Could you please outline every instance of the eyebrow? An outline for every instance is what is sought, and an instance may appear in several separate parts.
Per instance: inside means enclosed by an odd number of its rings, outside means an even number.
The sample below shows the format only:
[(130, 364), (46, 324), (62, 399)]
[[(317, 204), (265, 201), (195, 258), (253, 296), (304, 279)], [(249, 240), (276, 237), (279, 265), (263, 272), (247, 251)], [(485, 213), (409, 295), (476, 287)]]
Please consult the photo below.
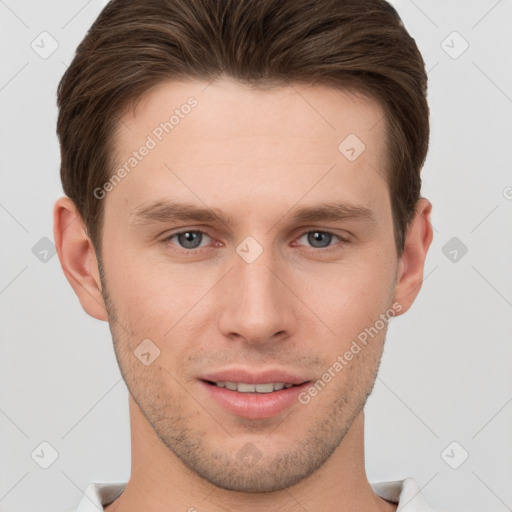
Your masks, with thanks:
[[(220, 222), (226, 225), (233, 224), (233, 218), (216, 208), (200, 207), (192, 204), (166, 200), (161, 200), (143, 204), (136, 208), (130, 215), (130, 223), (134, 225), (142, 225), (174, 222), (179, 221), (190, 221), (202, 223)], [(348, 203), (325, 203), (317, 205), (299, 208), (291, 211), (291, 218), (292, 222), (339, 221), (346, 220), (375, 220), (374, 212), (365, 206)], [(286, 213), (282, 218), (290, 214)]]

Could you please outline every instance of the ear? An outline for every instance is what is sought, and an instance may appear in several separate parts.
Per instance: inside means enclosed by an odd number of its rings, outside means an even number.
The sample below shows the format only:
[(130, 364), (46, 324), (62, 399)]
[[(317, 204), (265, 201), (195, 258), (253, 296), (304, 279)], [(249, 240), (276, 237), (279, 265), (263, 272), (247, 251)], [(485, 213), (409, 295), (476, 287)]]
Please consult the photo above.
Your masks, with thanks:
[(84, 223), (74, 203), (67, 197), (62, 197), (54, 205), (54, 238), (59, 259), (65, 275), (77, 295), (84, 310), (93, 317), (100, 320), (108, 320), (105, 304), (101, 292), (101, 284), (95, 251), (86, 231)]
[(433, 237), (433, 232), (430, 220), (432, 205), (427, 199), (422, 198), (417, 202), (415, 214), (406, 234), (404, 250), (398, 262), (394, 301), (400, 304), (402, 307), (399, 314), (405, 313), (410, 307), (418, 294), (422, 284), (425, 259)]

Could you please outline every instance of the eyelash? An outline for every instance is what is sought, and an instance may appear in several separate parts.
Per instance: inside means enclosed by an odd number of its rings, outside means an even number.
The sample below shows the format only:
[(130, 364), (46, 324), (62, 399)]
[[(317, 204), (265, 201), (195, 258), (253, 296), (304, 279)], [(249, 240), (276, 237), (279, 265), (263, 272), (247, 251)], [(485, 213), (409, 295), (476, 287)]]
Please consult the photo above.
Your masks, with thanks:
[[(321, 233), (330, 235), (333, 237), (338, 239), (339, 242), (324, 248), (320, 248), (310, 247), (310, 249), (317, 253), (329, 253), (338, 250), (348, 242), (348, 240), (339, 235), (336, 234), (329, 231), (319, 230), (309, 230), (302, 233), (297, 239), (299, 239), (311, 233)], [(174, 233), (161, 240), (166, 245), (171, 244), (171, 240), (175, 237), (177, 237), (182, 234), (189, 233), (197, 233), (211, 238), (206, 232), (198, 229), (193, 230), (186, 230)], [(177, 246), (175, 246), (177, 251), (188, 254), (192, 254), (202, 249), (201, 247), (189, 249)]]

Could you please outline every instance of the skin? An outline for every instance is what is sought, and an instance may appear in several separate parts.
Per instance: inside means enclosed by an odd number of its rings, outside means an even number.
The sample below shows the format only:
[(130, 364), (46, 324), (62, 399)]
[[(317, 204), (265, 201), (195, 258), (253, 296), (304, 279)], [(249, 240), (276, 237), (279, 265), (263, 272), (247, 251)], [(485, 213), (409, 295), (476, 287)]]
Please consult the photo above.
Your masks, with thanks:
[[(206, 510), (210, 511), (393, 511), (397, 506), (378, 497), (371, 489), (364, 468), (364, 404), (374, 385), (385, 339), (385, 327), (307, 404), (296, 403), (285, 411), (267, 419), (245, 419), (225, 410), (208, 396), (198, 378), (208, 372), (236, 367), (246, 369), (281, 369), (315, 382), (349, 349), (353, 340), (395, 304), (402, 315), (412, 304), (421, 286), (425, 258), (432, 238), (430, 202), (421, 198), (408, 231), (403, 255), (397, 255), (393, 233), (393, 220), (385, 169), (386, 150), (382, 107), (367, 97), (320, 86), (281, 86), (262, 92), (224, 78), (209, 85), (200, 81), (164, 83), (150, 91), (122, 119), (114, 142), (120, 166), (173, 111), (194, 95), (199, 104), (105, 197), (101, 278), (96, 254), (76, 208), (68, 198), (61, 198), (55, 205), (55, 238), (61, 265), (87, 314), (110, 323), (118, 362), (130, 393), (132, 464), (131, 478), (123, 494), (105, 509), (111, 512)], [(221, 212), (229, 218), (222, 221), (151, 220), (135, 214), (155, 201), (179, 201)], [(343, 203), (367, 208), (372, 216), (295, 222), (292, 215), (299, 207), (315, 207), (328, 203)], [(346, 135), (355, 133), (367, 148), (355, 161), (349, 161), (337, 148)], [(161, 354), (147, 367), (133, 354), (142, 340), (150, 338)], [(264, 251), (249, 264), (235, 250), (250, 235)], [(187, 249), (185, 237), (170, 236), (188, 230), (205, 232), (198, 248)], [(250, 442), (261, 456), (254, 464), (241, 464), (238, 454)], [(324, 232), (324, 239), (315, 243), (307, 233)]]

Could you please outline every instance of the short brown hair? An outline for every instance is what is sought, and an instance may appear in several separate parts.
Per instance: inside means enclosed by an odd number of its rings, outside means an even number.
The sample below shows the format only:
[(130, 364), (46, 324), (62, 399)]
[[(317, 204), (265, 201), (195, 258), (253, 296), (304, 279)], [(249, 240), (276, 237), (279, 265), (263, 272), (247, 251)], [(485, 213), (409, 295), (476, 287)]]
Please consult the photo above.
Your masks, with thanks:
[(89, 235), (100, 255), (103, 206), (92, 192), (108, 180), (115, 164), (113, 142), (116, 126), (126, 109), (152, 87), (164, 81), (175, 79), (192, 79), (207, 80), (228, 76), (255, 87), (269, 87), (294, 83), (326, 85), (362, 92), (377, 100), (384, 109), (388, 147), (387, 176), (393, 212), (395, 240), (398, 253), (402, 252), (407, 228), (414, 214), (421, 187), (420, 171), (427, 153), (429, 138), (429, 111), (426, 99), (427, 79), (424, 62), (415, 42), (405, 29), (395, 9), (382, 0), (113, 0), (102, 11), (77, 49), (75, 56), (57, 88), (59, 112), (57, 130), (61, 147), (61, 178), (65, 194), (73, 200), (84, 220)]

